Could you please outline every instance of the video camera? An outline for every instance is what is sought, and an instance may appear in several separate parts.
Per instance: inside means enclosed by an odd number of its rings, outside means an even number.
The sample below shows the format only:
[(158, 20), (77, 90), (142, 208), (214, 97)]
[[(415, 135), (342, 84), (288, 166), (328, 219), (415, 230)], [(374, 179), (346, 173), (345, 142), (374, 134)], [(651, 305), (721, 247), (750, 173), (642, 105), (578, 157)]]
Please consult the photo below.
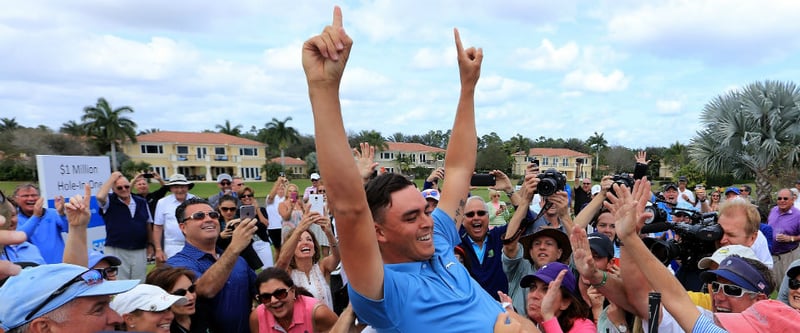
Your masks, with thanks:
[(645, 243), (653, 254), (663, 263), (667, 264), (670, 260), (677, 259), (681, 260), (683, 265), (696, 265), (699, 260), (713, 254), (716, 249), (716, 242), (722, 238), (724, 232), (718, 222), (718, 215), (714, 212), (703, 214), (688, 210), (691, 214), (691, 223), (676, 223), (664, 222), (652, 223), (642, 228), (642, 233), (660, 232), (669, 230), (673, 230), (677, 236), (675, 239), (667, 240), (651, 238), (645, 238)]
[(555, 169), (551, 167), (544, 172), (537, 175), (540, 180), (537, 186), (537, 193), (543, 196), (550, 196), (556, 193), (557, 191), (564, 190), (566, 186), (566, 177)]

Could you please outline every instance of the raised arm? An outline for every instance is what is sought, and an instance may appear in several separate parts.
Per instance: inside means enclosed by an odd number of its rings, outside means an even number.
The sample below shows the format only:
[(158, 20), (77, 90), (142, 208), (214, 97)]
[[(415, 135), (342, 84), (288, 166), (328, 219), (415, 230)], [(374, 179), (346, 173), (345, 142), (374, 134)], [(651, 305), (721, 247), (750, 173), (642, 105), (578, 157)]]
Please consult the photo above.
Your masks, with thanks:
[(377, 300), (383, 298), (383, 283), (384, 275), (383, 264), (378, 246), (374, 223), (368, 204), (361, 177), (349, 146), (343, 123), (339, 93), (341, 80), (353, 43), (352, 39), (346, 34), (342, 22), (342, 15), (340, 7), (334, 7), (333, 24), (326, 26), (321, 34), (313, 37), (304, 43), (302, 53), (302, 61), (307, 80), (311, 105), (313, 113), (318, 159), (321, 174), (329, 175), (326, 179), (326, 187), (329, 203), (336, 216), (342, 262), (349, 279), (350, 286), (360, 294), (368, 298)]
[(625, 245), (633, 262), (644, 275), (654, 289), (661, 293), (663, 306), (669, 311), (684, 330), (690, 332), (701, 314), (687, 294), (681, 284), (655, 256), (651, 254), (639, 236), (639, 229), (649, 214), (644, 212), (645, 205), (651, 195), (650, 186), (645, 177), (641, 180), (637, 180), (632, 193), (626, 188), (614, 184), (614, 191), (619, 196), (608, 195), (609, 201), (606, 205), (615, 216), (617, 220), (616, 230), (617, 234)]
[(469, 189), (470, 181), (476, 161), (477, 147), (477, 135), (475, 126), (474, 105), (474, 98), (476, 86), (480, 75), (480, 70), (483, 57), (482, 49), (471, 47), (465, 50), (462, 45), (458, 30), (454, 29), (455, 40), (461, 85), (460, 95), (453, 127), (445, 158), (446, 179), (442, 188), (442, 194), (437, 208), (442, 210), (456, 221), (456, 230), (460, 228), (464, 206)]
[(271, 204), (274, 200), (275, 196), (276, 196), (278, 191), (281, 187), (285, 187), (288, 181), (285, 177), (281, 176), (279, 176), (273, 185), (273, 186), (270, 192), (267, 197), (266, 203)]
[(67, 234), (62, 262), (88, 267), (87, 229), (91, 216), (90, 206), (91, 196), (91, 187), (87, 183), (84, 188), (84, 195), (75, 195), (65, 204), (65, 208), (70, 231)]
[[(225, 285), (242, 251), (249, 245), (256, 230), (258, 222), (254, 219), (243, 219), (238, 224), (234, 231), (230, 245), (222, 253), (215, 263), (211, 265), (207, 271), (201, 275), (196, 282), (196, 291), (198, 295), (208, 298), (214, 298)], [(230, 223), (236, 223), (235, 219)]]
[(574, 225), (585, 229), (589, 225), (600, 210), (602, 209), (605, 198), (605, 194), (612, 184), (612, 176), (604, 176), (601, 182), (601, 190), (581, 211), (574, 219)]
[(277, 260), (275, 263), (275, 267), (288, 271), (290, 263), (302, 233), (308, 229), (312, 223), (321, 217), (317, 212), (307, 212), (290, 235), (283, 244)]
[(106, 182), (99, 188), (96, 194), (96, 200), (98, 201), (98, 205), (101, 207), (105, 206), (110, 191), (112, 187), (119, 178), (123, 176), (121, 172), (115, 170), (110, 176)]
[(539, 179), (534, 174), (530, 173), (525, 176), (524, 183), (522, 189), (518, 191), (521, 201), (510, 220), (507, 226), (506, 233), (503, 238), (505, 239), (503, 247), (503, 253), (509, 258), (515, 257), (518, 251), (518, 239), (521, 233), (518, 234), (521, 223), (527, 215), (530, 203), (534, 195), (537, 184), (538, 185)]

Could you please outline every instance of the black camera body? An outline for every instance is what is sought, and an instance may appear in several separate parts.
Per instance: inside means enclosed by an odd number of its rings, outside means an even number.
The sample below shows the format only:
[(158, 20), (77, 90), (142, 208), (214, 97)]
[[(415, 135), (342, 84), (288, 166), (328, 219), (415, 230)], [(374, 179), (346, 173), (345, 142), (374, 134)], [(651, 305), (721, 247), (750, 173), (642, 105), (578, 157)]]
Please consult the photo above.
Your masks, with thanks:
[(556, 193), (557, 191), (564, 190), (566, 186), (566, 177), (555, 169), (551, 167), (544, 172), (537, 175), (540, 180), (537, 186), (537, 193), (543, 196), (550, 196)]
[[(635, 181), (629, 174), (625, 173), (622, 173), (614, 175), (613, 174), (612, 179), (613, 183), (617, 184), (621, 187), (623, 185), (625, 185), (630, 192), (631, 190), (632, 192)], [(612, 186), (610, 190), (612, 194), (616, 195), (616, 194)]]
[(712, 212), (703, 214), (695, 213), (691, 216), (692, 223), (669, 223), (669, 230), (673, 230), (678, 237), (672, 240), (646, 239), (646, 243), (653, 254), (665, 264), (674, 259), (680, 259), (682, 264), (696, 265), (698, 261), (704, 257), (711, 256), (716, 249), (716, 242), (721, 239), (723, 235), (723, 231), (721, 227), (718, 223), (718, 218), (717, 214)]

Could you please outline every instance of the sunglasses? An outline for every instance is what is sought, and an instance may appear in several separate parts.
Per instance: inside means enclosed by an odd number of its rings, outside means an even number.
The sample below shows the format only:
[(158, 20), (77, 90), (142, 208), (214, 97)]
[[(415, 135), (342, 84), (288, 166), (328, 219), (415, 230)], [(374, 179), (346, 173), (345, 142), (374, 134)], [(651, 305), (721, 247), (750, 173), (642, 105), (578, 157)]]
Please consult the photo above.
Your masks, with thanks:
[(255, 196), (252, 194), (244, 194), (243, 193), (242, 198), (252, 198)]
[(119, 268), (118, 266), (109, 266), (111, 267), (101, 268), (95, 268), (95, 270), (101, 273), (104, 279), (108, 280), (110, 276), (112, 278), (117, 276)]
[(777, 197), (777, 200), (780, 201), (787, 201), (791, 199), (788, 197)]
[(231, 212), (236, 210), (236, 207), (219, 207), (220, 210), (224, 212)]
[(325, 194), (326, 192), (326, 190), (318, 190), (317, 193), (320, 194)]
[(591, 183), (581, 183), (584, 185), (591, 185)]
[(232, 185), (231, 184), (231, 182), (227, 181), (223, 181), (218, 184), (220, 184), (224, 186)]
[(800, 280), (796, 279), (792, 278), (794, 279), (790, 279), (788, 283), (788, 287), (792, 290), (796, 290), (796, 289), (800, 288)]
[(205, 212), (199, 211), (194, 213), (189, 217), (185, 218), (180, 222), (184, 222), (191, 219), (196, 220), (200, 220), (204, 219), (207, 214), (209, 218), (215, 219), (219, 219), (220, 215), (217, 211), (213, 211)]
[(711, 284), (712, 290), (714, 293), (718, 293), (721, 287), (724, 294), (731, 297), (742, 297), (745, 293), (756, 294), (756, 292), (743, 289), (744, 288), (734, 285), (730, 284), (726, 284), (713, 281)]
[(129, 185), (125, 185), (123, 186), (118, 186), (115, 188), (119, 191), (123, 190), (124, 189), (130, 189), (131, 186)]
[(35, 314), (41, 310), (49, 303), (64, 293), (73, 285), (81, 282), (85, 282), (89, 286), (97, 285), (103, 283), (103, 276), (101, 272), (95, 269), (90, 269), (67, 282), (52, 293), (42, 302), (31, 311), (25, 318), (26, 321), (31, 319)]
[(265, 304), (269, 303), (272, 297), (274, 296), (277, 300), (281, 300), (285, 299), (288, 295), (288, 289), (284, 288), (280, 288), (271, 293), (263, 293), (255, 296), (256, 300), (261, 303)]
[(465, 216), (469, 218), (473, 218), (477, 213), (477, 216), (481, 217), (486, 215), (487, 213), (487, 211), (483, 210), (479, 210), (477, 211), (472, 211), (465, 213)]
[(194, 283), (187, 288), (185, 289), (178, 289), (172, 292), (171, 294), (173, 295), (180, 296), (184, 296), (188, 293), (195, 293), (196, 287)]

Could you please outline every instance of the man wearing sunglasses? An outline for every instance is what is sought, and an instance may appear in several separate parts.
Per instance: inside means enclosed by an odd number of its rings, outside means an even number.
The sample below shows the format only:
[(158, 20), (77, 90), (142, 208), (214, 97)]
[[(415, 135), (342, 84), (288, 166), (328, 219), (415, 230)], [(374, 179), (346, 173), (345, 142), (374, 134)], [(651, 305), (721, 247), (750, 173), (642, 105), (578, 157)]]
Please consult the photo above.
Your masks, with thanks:
[(489, 230), (488, 205), (481, 196), (472, 196), (467, 199), (462, 227), (466, 232), (461, 238), (461, 247), (465, 252), (465, 261), (469, 261), (468, 266), (470, 273), (491, 296), (499, 300), (498, 291), (508, 294), (508, 281), (502, 267), (501, 257), (503, 246), (502, 239), (507, 229), (507, 225), (500, 226)]
[(91, 333), (101, 331), (113, 331), (115, 325), (122, 323), (121, 317), (109, 307), (111, 296), (130, 290), (138, 284), (139, 280), (128, 280), (110, 281), (104, 280), (101, 272), (76, 265), (66, 264), (51, 264), (23, 269), (19, 275), (8, 278), (0, 289), (0, 326), (9, 333), (44, 332), (58, 332)]
[[(214, 209), (216, 209), (219, 203), (219, 199), (224, 195), (230, 195), (234, 197), (238, 197), (237, 193), (233, 187), (233, 179), (228, 173), (222, 173), (217, 176), (217, 185), (220, 191), (208, 198), (209, 203), (211, 204)], [(239, 204), (237, 201), (237, 207)], [(243, 184), (243, 182), (240, 183)]]
[(143, 281), (146, 275), (147, 255), (146, 250), (148, 242), (151, 238), (149, 224), (153, 222), (147, 202), (143, 197), (131, 195), (131, 185), (127, 178), (119, 171), (115, 171), (96, 193), (96, 198), (105, 224), (106, 238), (104, 252), (120, 259), (121, 263), (118, 274), (120, 279), (137, 279)]
[[(199, 198), (186, 199), (176, 210), (175, 214), (182, 232), (185, 236), (185, 244), (182, 250), (166, 261), (170, 266), (191, 269), (196, 275), (195, 289), (197, 296), (196, 311), (192, 318), (192, 322), (209, 322), (213, 332), (249, 332), (248, 320), (251, 308), (251, 298), (256, 292), (254, 285), (256, 276), (254, 272), (240, 255), (250, 243), (259, 222), (255, 219), (243, 219), (234, 230), (230, 243), (224, 252), (215, 245), (220, 232), (219, 213), (213, 209), (207, 201)], [(228, 223), (235, 223), (239, 220), (233, 220)]]
[(787, 187), (778, 191), (776, 206), (771, 209), (768, 218), (768, 225), (772, 227), (775, 238), (775, 242), (771, 250), (773, 262), (773, 272), (775, 276), (783, 276), (792, 262), (800, 258), (800, 210), (794, 207), (792, 193)]

